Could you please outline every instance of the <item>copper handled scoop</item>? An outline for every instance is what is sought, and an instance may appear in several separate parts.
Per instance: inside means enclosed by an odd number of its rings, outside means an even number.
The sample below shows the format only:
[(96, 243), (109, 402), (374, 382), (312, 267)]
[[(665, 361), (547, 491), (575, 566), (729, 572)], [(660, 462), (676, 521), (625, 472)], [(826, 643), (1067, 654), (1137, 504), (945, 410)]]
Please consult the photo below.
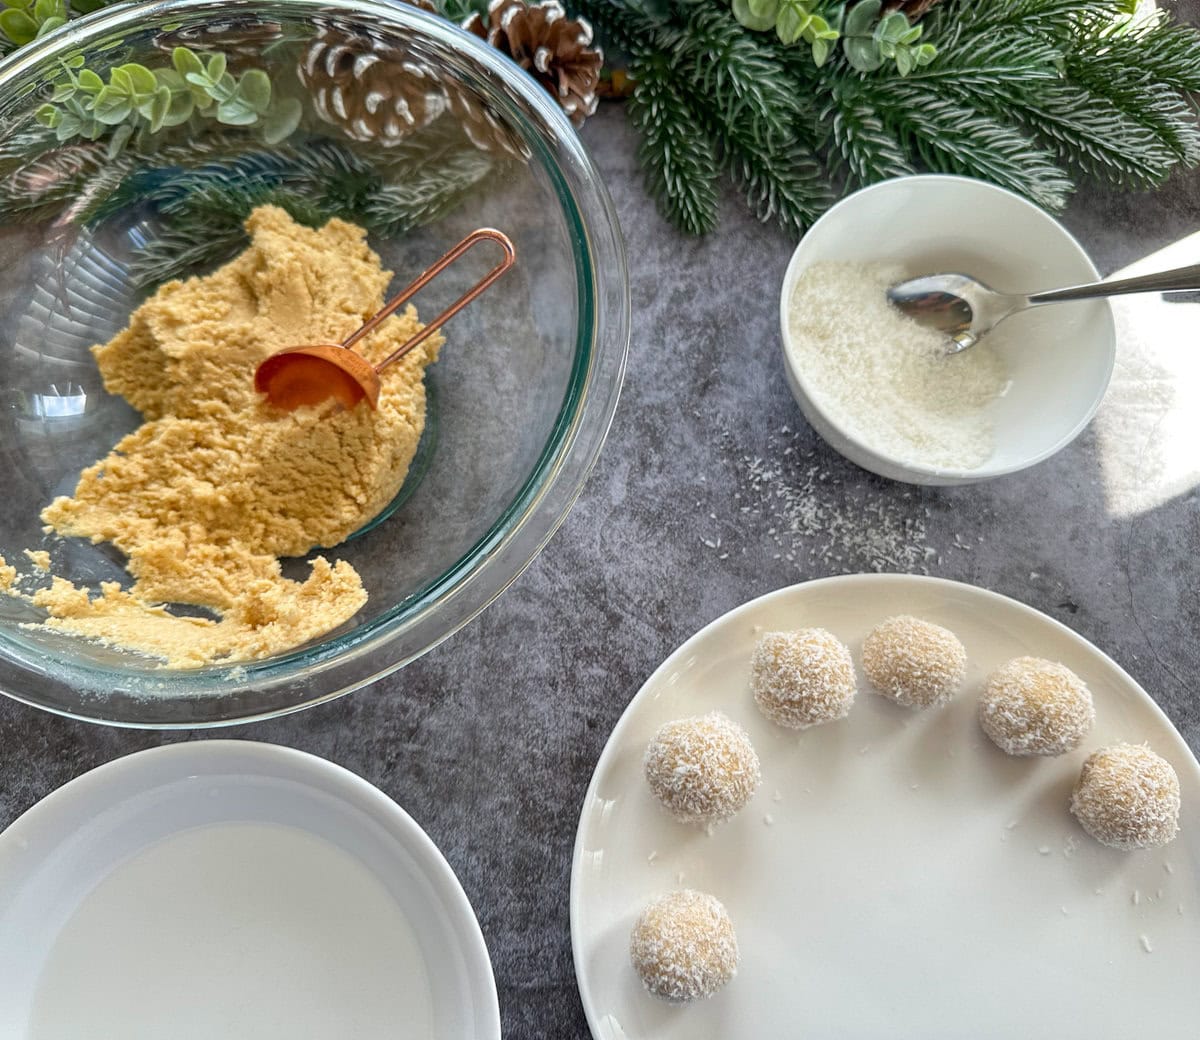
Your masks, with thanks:
[[(285, 348), (266, 358), (256, 369), (254, 380), (256, 390), (265, 394), (273, 405), (288, 410), (336, 399), (349, 410), (365, 398), (372, 408), (376, 408), (381, 389), (380, 372), (415, 348), (489, 287), (515, 263), (515, 250), (509, 238), (498, 230), (483, 228), (472, 232), (431, 266), (340, 344), (323, 344)], [(486, 240), (497, 242), (504, 251), (504, 258), (477, 283), (396, 350), (377, 364), (373, 364), (351, 349), (446, 268), (476, 244)]]

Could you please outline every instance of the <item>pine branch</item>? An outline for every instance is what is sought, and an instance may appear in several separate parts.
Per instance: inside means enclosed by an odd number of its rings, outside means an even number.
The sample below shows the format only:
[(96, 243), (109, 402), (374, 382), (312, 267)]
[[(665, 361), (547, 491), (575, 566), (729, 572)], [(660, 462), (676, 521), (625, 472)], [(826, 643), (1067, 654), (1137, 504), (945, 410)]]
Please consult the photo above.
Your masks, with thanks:
[(875, 75), (874, 81), (899, 80), (912, 85), (921, 85), (932, 91), (949, 87), (983, 93), (996, 92), (999, 97), (1011, 96), (1014, 90), (1036, 91), (1047, 83), (1060, 81), (1061, 75), (1058, 66), (1062, 56), (1060, 48), (1041, 35), (1034, 35), (1021, 28), (1003, 32), (959, 33), (953, 41), (939, 46), (938, 54), (931, 63), (902, 78), (890, 71)]
[(737, 127), (716, 127), (726, 165), (734, 181), (743, 192), (752, 211), (763, 223), (775, 218), (787, 231), (799, 236), (823, 213), (832, 200), (827, 176), (818, 158), (797, 141), (782, 147), (765, 143)]
[(251, 152), (224, 163), (210, 163), (191, 169), (153, 170), (128, 179), (123, 188), (158, 208), (158, 231), (138, 252), (130, 274), (143, 287), (228, 259), (247, 243), (243, 222), (257, 206), (281, 205), (297, 222), (316, 227), (335, 217), (355, 221), (378, 235), (390, 236), (439, 218), (496, 168), (494, 158), (439, 130), (370, 159), (335, 141), (320, 139), (302, 147), (282, 146), (271, 152)]
[(873, 106), (885, 126), (930, 170), (978, 177), (1023, 194), (1049, 210), (1061, 210), (1074, 186), (1057, 162), (1056, 155), (1014, 124), (965, 107), (960, 99), (943, 93), (935, 96), (900, 80), (862, 85), (862, 99)]
[(1148, 82), (1156, 82), (1180, 91), (1200, 92), (1200, 29), (1173, 23), (1160, 11), (1143, 25), (1134, 27), (1127, 33), (1105, 40), (1110, 60), (1120, 60), (1127, 68), (1140, 68)]
[(202, 269), (232, 259), (246, 244), (246, 236), (242, 226), (220, 225), (204, 228), (202, 234), (197, 234), (198, 228), (189, 225), (164, 229), (137, 249), (128, 269), (131, 284), (140, 289), (150, 289), (172, 280), (185, 277)]
[(1067, 78), (1095, 100), (1097, 108), (1105, 107), (1119, 114), (1124, 124), (1126, 142), (1114, 141), (1120, 148), (1144, 150), (1147, 165), (1163, 167), (1161, 175), (1148, 181), (1162, 180), (1175, 160), (1194, 165), (1200, 158), (1200, 136), (1193, 111), (1177, 90), (1146, 73), (1140, 55), (1140, 47), (1134, 51), (1125, 40), (1115, 48), (1108, 39), (1086, 40), (1064, 56), (1064, 68)]
[(831, 167), (844, 175), (847, 186), (852, 188), (914, 172), (899, 139), (886, 128), (872, 107), (853, 97), (846, 98), (836, 89), (830, 93), (830, 100), (822, 119), (831, 129)]
[(386, 236), (395, 235), (438, 219), (461, 202), (468, 192), (490, 175), (503, 176), (504, 165), (489, 154), (468, 146), (439, 154), (436, 159), (416, 163), (401, 176), (396, 169), (390, 170), (387, 182), (373, 192), (363, 205), (349, 214), (349, 219), (358, 219), (369, 230)]
[(952, 39), (955, 33), (974, 35), (1016, 29), (1043, 34), (1053, 38), (1068, 36), (1086, 27), (1110, 24), (1121, 17), (1125, 0), (1002, 0), (946, 0), (935, 8), (926, 19), (926, 38), (939, 40)]
[(585, 16), (593, 26), (607, 53), (618, 49), (634, 59), (662, 54), (678, 44), (682, 35), (680, 28), (663, 19), (652, 16), (639, 7), (621, 0), (572, 0), (570, 6), (573, 14)]
[(456, 24), (460, 24), (474, 14), (478, 14), (483, 18), (487, 18), (487, 0), (436, 0), (435, 5), (438, 11), (442, 16)]
[(1129, 187), (1144, 188), (1161, 183), (1179, 157), (1143, 127), (1130, 121), (1104, 99), (1095, 97), (1076, 85), (1064, 83), (1038, 95), (1036, 99), (1016, 98), (1007, 106), (1008, 118), (1055, 150), (1061, 162), (1098, 178)]
[(678, 75), (686, 79), (694, 96), (706, 99), (724, 113), (725, 122), (750, 123), (753, 135), (764, 140), (786, 141), (794, 135), (796, 124), (802, 113), (801, 99), (769, 45), (744, 30), (724, 7), (713, 6), (710, 0), (678, 0), (686, 21), (687, 30), (676, 47)]
[(639, 87), (628, 103), (629, 119), (641, 135), (638, 154), (643, 167), (647, 190), (655, 200), (662, 215), (677, 227), (690, 234), (703, 234), (713, 229), (718, 221), (717, 188), (718, 163), (711, 139), (700, 127), (699, 118), (675, 85), (671, 66), (662, 56), (639, 62), (630, 70)]

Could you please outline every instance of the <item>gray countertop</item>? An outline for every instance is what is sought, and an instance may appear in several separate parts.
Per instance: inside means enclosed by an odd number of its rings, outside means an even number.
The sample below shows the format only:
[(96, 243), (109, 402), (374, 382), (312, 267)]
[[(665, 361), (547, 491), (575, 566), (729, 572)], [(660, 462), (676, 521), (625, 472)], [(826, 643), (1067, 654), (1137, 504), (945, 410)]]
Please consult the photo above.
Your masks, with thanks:
[[(793, 243), (775, 228), (756, 223), (731, 196), (718, 232), (703, 240), (683, 238), (664, 225), (643, 193), (633, 138), (618, 108), (607, 108), (588, 124), (584, 135), (612, 191), (627, 239), (633, 290), (633, 340), (624, 396), (601, 461), (563, 529), (515, 585), (482, 617), (415, 664), (359, 693), (282, 720), (203, 734), (164, 734), (107, 729), (54, 717), (5, 700), (0, 705), (0, 827), (69, 779), (119, 756), (170, 741), (226, 736), (279, 743), (321, 755), (365, 777), (404, 805), (448, 856), (477, 912), (494, 962), (506, 1036), (587, 1036), (574, 981), (568, 922), (569, 858), (584, 790), (609, 730), (642, 682), (672, 649), (709, 620), (760, 593), (810, 578), (878, 569), (923, 572), (981, 585), (1033, 605), (1098, 644), (1147, 688), (1195, 750), (1200, 750), (1200, 715), (1191, 680), (1200, 668), (1200, 608), (1196, 595), (1200, 548), (1200, 384), (1179, 352), (1194, 352), (1200, 302), (1122, 301), (1120, 361), (1111, 393), (1094, 425), (1067, 450), (1033, 470), (981, 486), (920, 490), (875, 478), (839, 458), (805, 425), (784, 381), (777, 334), (777, 292)], [(1200, 240), (1166, 249), (1200, 227), (1200, 177), (1192, 173), (1150, 196), (1084, 188), (1066, 219), (1106, 274), (1160, 250), (1163, 265), (1196, 261)]]

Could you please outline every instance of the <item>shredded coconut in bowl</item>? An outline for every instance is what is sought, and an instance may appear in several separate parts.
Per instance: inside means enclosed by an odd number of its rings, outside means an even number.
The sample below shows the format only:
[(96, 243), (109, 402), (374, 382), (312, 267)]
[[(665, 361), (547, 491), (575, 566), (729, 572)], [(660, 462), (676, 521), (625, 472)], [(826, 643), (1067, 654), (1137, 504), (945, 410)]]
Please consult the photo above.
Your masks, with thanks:
[(885, 289), (906, 276), (900, 269), (886, 265), (818, 262), (803, 271), (795, 283), (788, 311), (789, 349), (811, 399), (839, 430), (878, 454), (905, 464), (935, 469), (970, 470), (985, 464), (994, 452), (994, 429), (988, 406), (1005, 392), (1009, 381), (1003, 361), (987, 340), (957, 355), (947, 356), (945, 336), (914, 323), (888, 302)]

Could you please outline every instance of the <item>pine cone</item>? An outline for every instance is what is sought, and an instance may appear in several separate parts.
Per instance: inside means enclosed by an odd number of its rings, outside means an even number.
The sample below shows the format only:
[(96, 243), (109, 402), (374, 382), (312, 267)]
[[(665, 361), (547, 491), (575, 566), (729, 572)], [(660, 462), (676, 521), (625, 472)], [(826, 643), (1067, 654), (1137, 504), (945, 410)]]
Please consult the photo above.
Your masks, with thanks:
[(349, 25), (337, 19), (314, 19), (319, 30), (302, 55), (298, 70), (299, 78), (311, 94), (314, 110), (323, 120), (341, 128), (352, 139), (391, 147), (438, 117), (446, 109), (446, 100), (433, 72), (416, 59), (399, 42), (358, 21)]
[(565, 17), (565, 12), (558, 0), (547, 0), (531, 5), (522, 0), (490, 0), (487, 26), (478, 14), (470, 16), (462, 26), (510, 57), (535, 78), (555, 98), (577, 128), (597, 109), (597, 88), (604, 56), (598, 47), (592, 47), (592, 28), (585, 19), (572, 20)]
[(900, 10), (908, 17), (910, 22), (917, 22), (921, 17), (940, 0), (887, 0), (884, 5), (884, 11)]
[(529, 149), (519, 136), (498, 119), (476, 95), (452, 82), (443, 83), (449, 112), (458, 122), (467, 138), (476, 148), (486, 152), (505, 155), (520, 160), (529, 159)]

